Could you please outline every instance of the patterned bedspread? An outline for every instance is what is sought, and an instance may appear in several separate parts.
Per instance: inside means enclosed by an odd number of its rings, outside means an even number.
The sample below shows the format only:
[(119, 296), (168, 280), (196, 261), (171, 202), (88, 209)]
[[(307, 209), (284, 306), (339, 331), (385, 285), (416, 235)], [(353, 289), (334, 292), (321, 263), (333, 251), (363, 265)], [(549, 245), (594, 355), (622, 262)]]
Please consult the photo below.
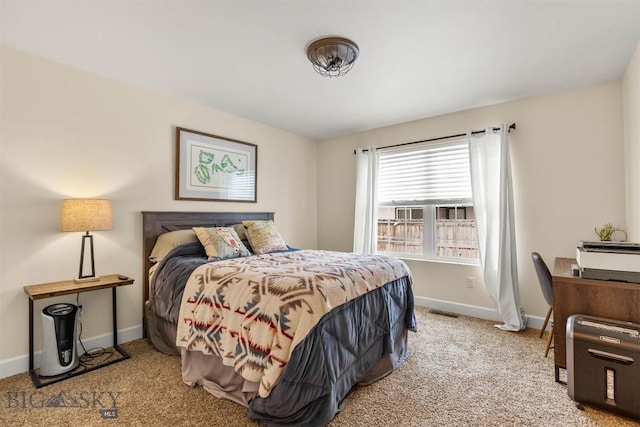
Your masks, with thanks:
[(259, 395), (266, 398), (275, 385), (295, 346), (302, 341), (325, 313), (344, 303), (396, 279), (410, 275), (409, 268), (400, 260), (384, 256), (322, 251), (302, 250), (294, 252), (279, 253), (231, 259), (202, 265), (195, 270), (187, 282), (180, 310), (176, 343), (179, 348), (221, 356), (224, 364), (230, 366), (245, 379), (260, 383)]

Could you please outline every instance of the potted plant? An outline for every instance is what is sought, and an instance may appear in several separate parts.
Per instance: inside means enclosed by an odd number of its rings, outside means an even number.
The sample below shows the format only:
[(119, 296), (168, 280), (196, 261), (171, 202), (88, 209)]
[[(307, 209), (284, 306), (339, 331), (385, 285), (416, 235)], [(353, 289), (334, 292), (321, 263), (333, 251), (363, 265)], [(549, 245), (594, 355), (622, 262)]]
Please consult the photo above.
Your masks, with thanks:
[(595, 231), (601, 241), (611, 241), (613, 235), (616, 231), (620, 231), (624, 233), (625, 237), (623, 241), (626, 241), (626, 232), (619, 228), (615, 227), (612, 223), (608, 222), (604, 223), (600, 229), (595, 228)]

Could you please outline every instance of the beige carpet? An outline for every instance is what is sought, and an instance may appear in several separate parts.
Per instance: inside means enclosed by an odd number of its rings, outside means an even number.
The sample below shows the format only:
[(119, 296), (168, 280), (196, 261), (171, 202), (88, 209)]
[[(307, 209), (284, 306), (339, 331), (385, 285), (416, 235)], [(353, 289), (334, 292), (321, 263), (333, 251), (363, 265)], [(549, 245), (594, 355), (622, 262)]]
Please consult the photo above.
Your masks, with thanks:
[[(584, 411), (577, 409), (567, 395), (565, 386), (553, 382), (553, 360), (543, 358), (544, 340), (538, 338), (538, 331), (530, 330), (520, 333), (503, 332), (493, 327), (491, 322), (465, 317), (454, 318), (428, 313), (427, 309), (417, 308), (419, 332), (410, 334), (411, 355), (404, 365), (389, 376), (372, 385), (358, 388), (349, 399), (344, 409), (329, 426), (545, 426), (640, 426), (640, 422), (588, 407)], [(23, 426), (96, 426), (115, 425), (138, 426), (259, 426), (247, 418), (247, 409), (231, 402), (215, 398), (201, 388), (190, 389), (181, 382), (179, 358), (157, 353), (146, 341), (139, 340), (122, 345), (132, 354), (132, 359), (46, 387), (35, 389), (26, 373), (0, 380), (0, 389), (3, 401), (0, 411), (0, 425)], [(44, 401), (56, 401), (57, 397), (64, 397), (67, 407), (46, 407)]]

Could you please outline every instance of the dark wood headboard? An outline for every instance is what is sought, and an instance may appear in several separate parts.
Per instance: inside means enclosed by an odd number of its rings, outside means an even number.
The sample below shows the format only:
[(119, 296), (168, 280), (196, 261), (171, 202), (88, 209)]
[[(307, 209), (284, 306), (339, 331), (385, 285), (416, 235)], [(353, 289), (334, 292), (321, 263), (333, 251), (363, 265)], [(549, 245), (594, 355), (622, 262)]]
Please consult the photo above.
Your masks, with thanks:
[(222, 227), (240, 223), (244, 220), (274, 220), (274, 212), (173, 212), (143, 211), (143, 276), (144, 280), (143, 293), (143, 325), (145, 325), (144, 320), (145, 307), (149, 297), (149, 280), (148, 273), (152, 263), (149, 261), (149, 257), (159, 235), (167, 232), (195, 227)]

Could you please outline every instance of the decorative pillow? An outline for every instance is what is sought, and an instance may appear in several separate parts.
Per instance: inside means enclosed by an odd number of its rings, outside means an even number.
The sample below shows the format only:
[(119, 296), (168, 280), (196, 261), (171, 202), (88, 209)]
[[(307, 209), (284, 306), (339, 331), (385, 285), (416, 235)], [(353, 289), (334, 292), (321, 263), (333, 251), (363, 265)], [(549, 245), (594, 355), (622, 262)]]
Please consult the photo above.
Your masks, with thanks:
[(233, 227), (216, 227), (212, 228), (198, 227), (194, 227), (193, 230), (203, 246), (209, 259), (225, 259), (252, 255), (241, 241)]
[(183, 244), (197, 242), (198, 240), (193, 230), (189, 229), (179, 230), (164, 233), (159, 236), (149, 257), (149, 260), (154, 263), (160, 262), (171, 250)]
[(262, 254), (280, 250), (287, 250), (288, 248), (285, 242), (279, 233), (273, 221), (243, 221), (243, 224), (246, 228), (246, 233), (249, 242), (253, 250), (256, 254)]
[(241, 224), (235, 224), (231, 226), (236, 232), (241, 241), (245, 241), (249, 239), (247, 238), (246, 233), (246, 229), (244, 225), (240, 223)]

